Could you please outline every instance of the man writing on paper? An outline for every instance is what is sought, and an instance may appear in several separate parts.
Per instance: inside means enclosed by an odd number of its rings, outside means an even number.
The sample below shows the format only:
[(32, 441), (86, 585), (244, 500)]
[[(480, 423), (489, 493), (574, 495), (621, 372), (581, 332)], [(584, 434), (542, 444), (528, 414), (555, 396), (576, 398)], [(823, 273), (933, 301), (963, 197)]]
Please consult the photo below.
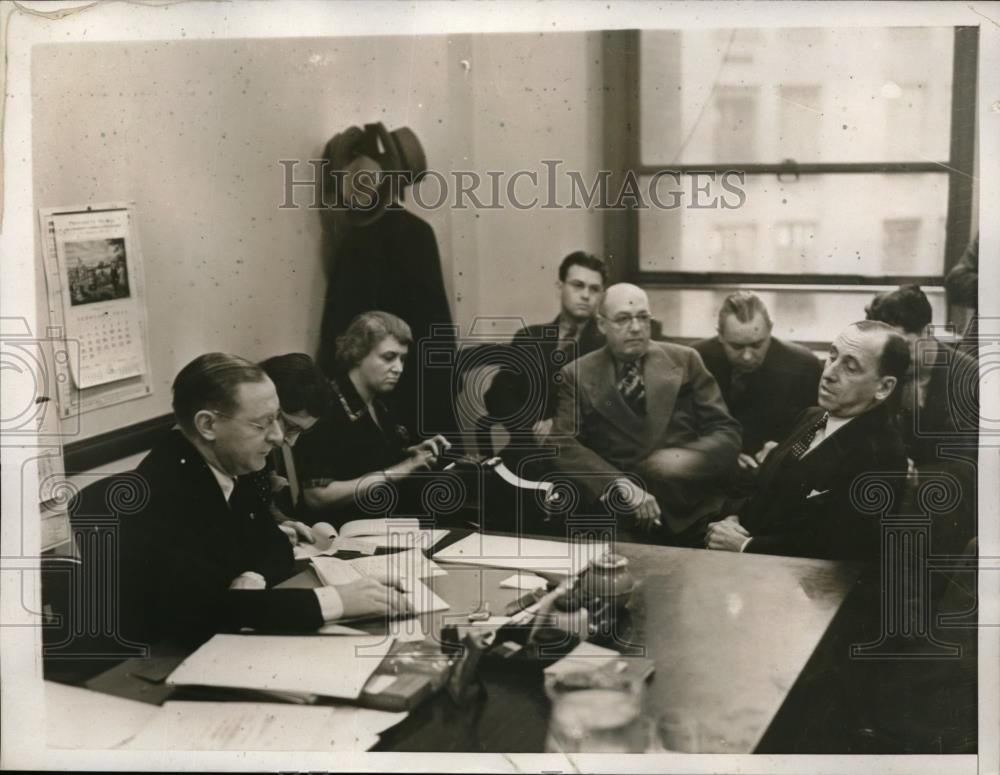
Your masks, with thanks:
[(599, 311), (599, 324), (607, 345), (563, 369), (552, 440), (559, 446), (556, 469), (568, 475), (591, 500), (602, 500), (615, 511), (634, 516), (634, 525), (619, 524), (621, 538), (633, 526), (639, 538), (652, 538), (669, 543), (695, 545), (701, 542), (705, 520), (722, 506), (721, 486), (734, 467), (741, 443), (740, 425), (729, 416), (716, 382), (693, 349), (679, 345), (651, 341), (651, 317), (647, 294), (635, 285), (621, 283), (608, 288)]
[[(739, 511), (709, 525), (704, 544), (710, 549), (841, 559), (877, 560), (881, 544), (880, 519), (861, 509), (866, 494), (853, 488), (864, 474), (884, 475), (883, 483), (898, 491), (908, 467), (903, 443), (892, 417), (891, 400), (910, 365), (910, 355), (906, 341), (883, 322), (863, 321), (848, 326), (832, 343), (818, 390), (818, 407), (804, 410), (791, 434), (768, 455), (758, 477), (758, 489)], [(899, 492), (895, 491), (892, 502), (899, 504)]]
[(264, 469), (269, 452), (283, 441), (279, 402), (273, 383), (258, 365), (234, 355), (211, 353), (198, 357), (182, 369), (173, 384), (173, 408), (179, 427), (149, 453), (136, 470), (148, 484), (147, 502), (138, 513), (121, 521), (123, 583), (143, 588), (142, 611), (125, 611), (126, 627), (152, 642), (163, 638), (201, 641), (215, 632), (244, 628), (309, 631), (337, 618), (404, 612), (410, 609), (400, 589), (369, 577), (343, 586), (314, 589), (273, 589), (273, 585), (293, 574), (292, 548), (269, 512), (271, 487)]

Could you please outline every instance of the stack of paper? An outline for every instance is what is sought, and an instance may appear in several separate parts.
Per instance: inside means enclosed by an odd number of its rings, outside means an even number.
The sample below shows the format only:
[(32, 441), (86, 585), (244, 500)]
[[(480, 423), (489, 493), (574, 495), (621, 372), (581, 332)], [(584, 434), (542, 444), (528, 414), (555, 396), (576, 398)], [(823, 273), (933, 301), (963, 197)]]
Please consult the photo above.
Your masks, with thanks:
[(216, 687), (356, 699), (370, 676), (376, 670), (392, 644), (392, 638), (384, 635), (330, 637), (310, 636), (231, 635), (217, 634), (186, 659), (167, 679), (167, 684)]
[(156, 705), (126, 699), (86, 689), (45, 681), (45, 719), (46, 743), (49, 747), (60, 748), (108, 749), (118, 746), (133, 736), (147, 723), (161, 713), (161, 708)]
[(283, 705), (275, 703), (209, 702), (166, 702), (157, 716), (123, 747), (128, 749), (151, 750), (288, 751), (365, 751), (377, 744), (379, 734), (405, 719), (407, 712), (393, 713), (363, 708)]
[(440, 562), (451, 562), (537, 572), (545, 572), (569, 576), (579, 573), (592, 561), (608, 551), (608, 545), (604, 543), (574, 543), (485, 534), (471, 534), (433, 555)]
[(316, 542), (312, 544), (299, 544), (295, 549), (296, 559), (332, 555), (340, 551), (372, 554), (378, 548), (403, 549), (430, 549), (448, 534), (447, 530), (421, 528), (418, 519), (362, 519), (349, 522), (339, 530), (326, 523), (318, 523), (311, 528)]
[(366, 576), (398, 578), (407, 591), (403, 594), (409, 600), (413, 614), (421, 614), (450, 608), (448, 603), (438, 596), (418, 578), (433, 575), (439, 575), (446, 573), (439, 566), (423, 557), (419, 560), (412, 556), (406, 561), (404, 556), (410, 553), (402, 553), (404, 560), (399, 562), (389, 559), (401, 555), (389, 555), (361, 558), (349, 561), (331, 557), (314, 557), (311, 561), (318, 577), (324, 585), (341, 585), (350, 583)]

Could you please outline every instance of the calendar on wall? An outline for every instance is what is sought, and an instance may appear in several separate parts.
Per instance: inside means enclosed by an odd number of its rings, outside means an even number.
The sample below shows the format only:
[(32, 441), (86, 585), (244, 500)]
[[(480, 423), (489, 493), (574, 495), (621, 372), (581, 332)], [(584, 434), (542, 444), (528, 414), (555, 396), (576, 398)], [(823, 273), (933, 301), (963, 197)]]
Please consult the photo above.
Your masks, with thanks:
[(142, 261), (135, 226), (133, 207), (127, 203), (46, 209), (39, 212), (47, 288), (51, 337), (61, 340), (63, 345), (54, 361), (60, 418), (67, 418), (79, 413), (150, 395), (151, 388)]

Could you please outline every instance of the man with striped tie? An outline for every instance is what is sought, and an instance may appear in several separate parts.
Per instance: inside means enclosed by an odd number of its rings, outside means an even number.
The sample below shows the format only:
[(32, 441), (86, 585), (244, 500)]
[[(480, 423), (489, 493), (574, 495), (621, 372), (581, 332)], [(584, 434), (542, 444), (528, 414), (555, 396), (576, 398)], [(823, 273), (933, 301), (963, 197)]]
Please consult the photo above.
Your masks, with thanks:
[(554, 466), (577, 486), (587, 502), (602, 501), (614, 514), (624, 516), (617, 524), (619, 538), (626, 540), (649, 540), (682, 545), (701, 545), (705, 524), (722, 507), (721, 483), (733, 471), (741, 445), (740, 426), (728, 413), (718, 385), (694, 349), (679, 345), (651, 341), (651, 315), (647, 294), (636, 286), (624, 283), (608, 287), (599, 309), (598, 324), (607, 344), (560, 371), (560, 386), (552, 438), (559, 450)]
[(758, 477), (758, 489), (737, 512), (709, 525), (704, 544), (710, 549), (842, 559), (876, 560), (879, 556), (881, 531), (879, 518), (862, 508), (864, 475), (873, 474), (892, 491), (895, 505), (907, 470), (905, 447), (892, 418), (899, 385), (910, 366), (908, 342), (885, 323), (863, 320), (846, 328), (831, 345), (818, 390), (818, 407), (805, 409), (789, 436), (767, 457)]

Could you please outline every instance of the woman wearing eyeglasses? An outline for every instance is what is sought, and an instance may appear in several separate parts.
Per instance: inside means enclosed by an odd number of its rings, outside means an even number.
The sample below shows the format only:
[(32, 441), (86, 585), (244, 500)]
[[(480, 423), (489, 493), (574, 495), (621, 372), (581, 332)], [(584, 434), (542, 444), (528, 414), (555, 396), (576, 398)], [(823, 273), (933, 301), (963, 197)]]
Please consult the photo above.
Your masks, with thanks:
[(410, 443), (408, 430), (395, 422), (385, 400), (398, 384), (412, 340), (410, 329), (406, 322), (390, 313), (373, 310), (357, 316), (337, 342), (337, 373), (331, 381), (333, 405), (330, 411), (295, 448), (296, 469), (303, 486), (303, 498), (309, 512), (316, 519), (321, 518), (338, 526), (347, 519), (365, 516), (366, 506), (374, 488), (387, 482), (400, 486), (415, 473), (431, 469), (450, 443), (441, 435), (414, 445)]

